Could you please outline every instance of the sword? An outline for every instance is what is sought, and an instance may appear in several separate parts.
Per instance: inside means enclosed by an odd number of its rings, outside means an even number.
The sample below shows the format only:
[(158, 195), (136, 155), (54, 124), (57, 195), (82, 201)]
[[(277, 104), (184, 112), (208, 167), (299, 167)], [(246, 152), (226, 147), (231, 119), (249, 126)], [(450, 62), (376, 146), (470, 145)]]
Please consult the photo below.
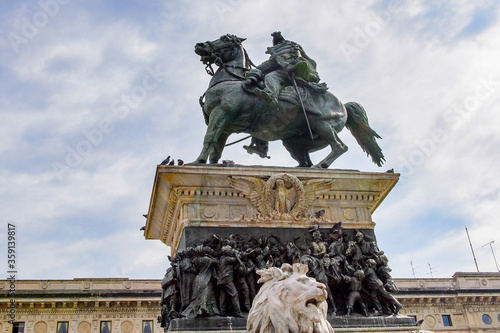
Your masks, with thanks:
[(291, 75), (292, 80), (294, 84), (294, 86), (298, 95), (299, 100), (305, 117), (308, 128), (311, 138), (312, 141), (314, 141), (314, 139), (310, 125), (305, 108), (303, 102), (302, 98), (298, 89), (298, 88), (294, 75)]

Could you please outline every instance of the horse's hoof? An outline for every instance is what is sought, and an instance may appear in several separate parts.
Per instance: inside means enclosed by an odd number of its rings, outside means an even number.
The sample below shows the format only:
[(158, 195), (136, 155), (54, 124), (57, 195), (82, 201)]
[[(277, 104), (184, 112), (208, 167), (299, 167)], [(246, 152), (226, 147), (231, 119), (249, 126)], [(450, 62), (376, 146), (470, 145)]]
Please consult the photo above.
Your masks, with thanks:
[(200, 165), (204, 165), (206, 164), (206, 160), (198, 160), (188, 163), (183, 164), (186, 165), (195, 165), (193, 166)]
[(313, 165), (312, 168), (322, 169), (326, 169), (330, 166), (326, 163), (319, 163), (321, 164)]

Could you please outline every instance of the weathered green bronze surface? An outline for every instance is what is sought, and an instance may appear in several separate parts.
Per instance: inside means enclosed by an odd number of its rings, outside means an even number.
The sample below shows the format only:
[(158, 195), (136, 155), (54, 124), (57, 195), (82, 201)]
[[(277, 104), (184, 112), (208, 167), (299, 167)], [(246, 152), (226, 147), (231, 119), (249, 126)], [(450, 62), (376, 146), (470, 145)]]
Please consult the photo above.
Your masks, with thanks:
[[(328, 168), (340, 155), (347, 151), (347, 147), (340, 139), (337, 134), (344, 126), (348, 128), (361, 146), (372, 158), (374, 163), (381, 166), (384, 160), (382, 152), (375, 139), (380, 137), (369, 125), (363, 106), (352, 102), (344, 104), (327, 90), (326, 84), (320, 83), (315, 61), (308, 56), (299, 44), (284, 39), (278, 31), (273, 34), (273, 46), (267, 50), (271, 58), (255, 68), (241, 43), (246, 39), (227, 34), (216, 40), (196, 44), (195, 49), (196, 54), (200, 55), (208, 73), (213, 76), (207, 90), (199, 100), (208, 126), (204, 139), (202, 151), (194, 163), (217, 163), (221, 157), (227, 140), (230, 134), (244, 132), (252, 135), (252, 144), (245, 148), (251, 153), (257, 153), (262, 157), (267, 157), (267, 141), (281, 140), (292, 157), (303, 167), (313, 166), (308, 153), (330, 146), (331, 152), (314, 167)], [(213, 71), (212, 64), (218, 66), (217, 71)]]

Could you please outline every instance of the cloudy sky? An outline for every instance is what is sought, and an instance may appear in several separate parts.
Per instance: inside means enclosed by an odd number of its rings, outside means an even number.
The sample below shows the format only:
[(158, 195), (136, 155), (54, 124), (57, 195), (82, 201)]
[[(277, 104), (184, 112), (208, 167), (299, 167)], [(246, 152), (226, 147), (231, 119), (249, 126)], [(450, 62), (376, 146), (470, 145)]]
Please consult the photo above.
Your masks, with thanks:
[[(248, 38), (244, 45), (256, 65), (267, 59), (266, 48), (271, 45), (270, 33), (279, 29), (287, 39), (297, 41), (318, 64), (318, 72), (331, 91), (344, 102), (355, 101), (366, 107), (371, 126), (384, 138), (380, 141), (387, 163), (380, 169), (368, 159), (347, 130), (339, 134), (350, 149), (330, 167), (384, 172), (392, 167), (402, 178), (374, 215), (379, 247), (388, 254), (394, 277), (413, 277), (411, 261), (419, 278), (436, 277), (451, 277), (456, 271), (476, 271), (465, 229), (467, 225), (481, 271), (497, 271), (488, 241), (500, 255), (499, 202), (500, 190), (500, 65), (500, 38), (499, 3), (493, 0), (449, 1), (421, 0), (393, 1), (248, 1), (244, 0), (148, 1), (43, 0), (39, 1), (3, 1), (0, 5), (0, 182), (1, 251), (5, 251), (8, 222), (16, 225), (17, 272), (20, 279), (67, 279), (82, 277), (162, 278), (167, 264), (168, 248), (158, 241), (144, 239), (140, 226), (144, 225), (157, 164), (168, 155), (190, 162), (198, 156), (206, 127), (197, 101), (210, 81), (193, 49), (195, 44), (229, 33)], [(227, 148), (222, 157), (246, 165), (296, 166), (279, 141), (270, 145), (270, 161), (247, 155), (240, 144)], [(326, 150), (312, 154), (316, 163), (327, 154)], [(0, 265), (5, 275), (8, 266), (4, 255)]]

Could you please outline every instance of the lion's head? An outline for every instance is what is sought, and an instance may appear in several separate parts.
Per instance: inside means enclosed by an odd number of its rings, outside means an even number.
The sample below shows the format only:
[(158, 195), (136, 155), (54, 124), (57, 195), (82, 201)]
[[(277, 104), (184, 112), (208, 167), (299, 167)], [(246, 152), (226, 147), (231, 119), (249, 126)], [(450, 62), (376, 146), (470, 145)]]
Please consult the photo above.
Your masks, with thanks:
[(328, 306), (326, 302), (327, 294), (325, 285), (305, 275), (308, 269), (307, 265), (297, 263), (292, 266), (285, 264), (280, 268), (274, 267), (257, 271), (261, 277), (258, 282), (264, 284), (254, 299), (247, 321), (247, 330), (251, 333), (287, 333), (292, 332), (299, 333), (333, 333), (333, 329), (326, 319)]

